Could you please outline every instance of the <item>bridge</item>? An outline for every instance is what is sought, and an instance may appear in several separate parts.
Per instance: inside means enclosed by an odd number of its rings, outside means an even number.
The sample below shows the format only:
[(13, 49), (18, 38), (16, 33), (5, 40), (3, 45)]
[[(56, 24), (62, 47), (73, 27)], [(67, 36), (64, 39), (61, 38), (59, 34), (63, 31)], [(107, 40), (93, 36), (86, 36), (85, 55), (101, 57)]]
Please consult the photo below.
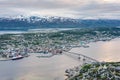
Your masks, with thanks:
[(78, 61), (80, 61), (80, 64), (78, 66), (71, 69), (68, 69), (64, 72), (66, 72), (66, 76), (68, 76), (68, 78), (64, 80), (70, 80), (71, 79), (77, 75), (78, 75), (80, 70), (82, 66), (82, 65), (86, 64), (99, 63), (99, 61), (95, 59), (82, 54), (68, 51), (64, 51), (64, 54)]
[(79, 61), (84, 64), (86, 63), (90, 63), (88, 64), (96, 62), (98, 63), (99, 61), (95, 59), (82, 54), (73, 52), (65, 51), (64, 54), (68, 56), (73, 58), (74, 59)]

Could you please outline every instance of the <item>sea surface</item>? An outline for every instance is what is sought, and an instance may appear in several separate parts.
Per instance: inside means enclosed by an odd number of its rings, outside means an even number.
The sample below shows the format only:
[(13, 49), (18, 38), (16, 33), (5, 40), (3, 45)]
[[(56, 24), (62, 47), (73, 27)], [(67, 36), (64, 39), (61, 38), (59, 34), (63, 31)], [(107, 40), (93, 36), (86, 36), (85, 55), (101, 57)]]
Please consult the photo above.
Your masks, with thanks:
[[(66, 78), (65, 75), (65, 70), (69, 68), (73, 68), (74, 66), (78, 66), (81, 62), (78, 60), (73, 59), (73, 58), (63, 54), (64, 55), (57, 55), (50, 58), (39, 58), (35, 56), (37, 56), (40, 54), (30, 54), (30, 57), (24, 58), (20, 60), (8, 61), (0, 61), (0, 80), (64, 80)], [(120, 61), (120, 39), (117, 38), (110, 41), (105, 42), (99, 41), (101, 42), (96, 42), (88, 44), (91, 47), (87, 48), (74, 48), (70, 51), (73, 52), (74, 52), (86, 55), (87, 56), (91, 57), (100, 61), (112, 61), (117, 62), (115, 61)]]
[(0, 31), (0, 35), (7, 34), (15, 34), (26, 33), (26, 31)]
[(99, 61), (104, 61), (109, 62), (113, 61), (112, 62), (120, 61), (120, 57), (119, 59), (120, 55), (120, 38), (115, 38), (117, 39), (112, 39), (111, 41), (107, 41), (103, 42), (104, 41), (93, 42), (87, 45), (91, 46), (88, 48), (74, 48), (70, 51), (73, 52), (74, 52), (86, 55), (87, 56), (91, 57)]
[(44, 33), (48, 32), (52, 32), (63, 31), (77, 29), (81, 29), (79, 28), (37, 28), (39, 29), (34, 29), (20, 30), (0, 30), (0, 35), (7, 34), (15, 34), (28, 33), (39, 33), (37, 32), (42, 33), (46, 32)]

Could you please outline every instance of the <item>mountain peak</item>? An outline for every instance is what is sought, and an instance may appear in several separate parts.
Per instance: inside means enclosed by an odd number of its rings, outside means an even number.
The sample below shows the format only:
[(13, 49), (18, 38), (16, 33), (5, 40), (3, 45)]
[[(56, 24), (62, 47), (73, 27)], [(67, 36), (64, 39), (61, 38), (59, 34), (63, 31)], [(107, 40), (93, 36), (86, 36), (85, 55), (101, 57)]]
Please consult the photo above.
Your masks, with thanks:
[(19, 15), (21, 16), (9, 17), (4, 17), (0, 18), (0, 30), (6, 30), (8, 29), (12, 30), (10, 29), (17, 30), (15, 29), (20, 30), (26, 30), (30, 29), (43, 28), (71, 28), (86, 27), (113, 27), (120, 26), (120, 20), (116, 20), (100, 19), (75, 19), (66, 17), (50, 16), (27, 16)]

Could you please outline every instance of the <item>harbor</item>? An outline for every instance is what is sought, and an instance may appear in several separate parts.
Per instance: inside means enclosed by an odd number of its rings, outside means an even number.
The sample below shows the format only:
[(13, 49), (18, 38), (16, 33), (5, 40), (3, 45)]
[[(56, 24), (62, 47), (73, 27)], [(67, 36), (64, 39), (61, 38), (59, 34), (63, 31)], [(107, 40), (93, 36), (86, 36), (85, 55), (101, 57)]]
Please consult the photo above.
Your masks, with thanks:
[[(63, 53), (61, 54), (63, 55), (57, 55), (47, 58), (41, 58), (43, 57), (37, 58), (39, 57), (36, 57), (41, 55), (38, 53), (31, 53), (30, 56), (19, 60), (13, 61), (14, 60), (2, 61), (0, 63), (0, 72), (2, 72), (2, 74), (0, 74), (1, 79), (4, 80), (28, 80), (26, 79), (33, 80), (39, 80), (37, 79), (44, 80), (65, 80), (67, 77), (65, 71), (71, 69), (77, 70), (82, 69), (79, 67), (83, 64), (82, 62), (83, 60), (81, 56), (80, 60), (75, 54), (75, 57), (72, 57), (67, 55)], [(92, 43), (88, 45), (91, 47), (87, 48), (74, 48), (70, 50), (71, 52), (78, 53), (82, 54), (95, 59), (99, 61), (106, 61), (111, 60), (113, 62), (119, 61), (119, 51), (120, 43), (119, 45), (120, 41), (119, 39), (115, 39), (108, 42), (102, 42)], [(102, 52), (103, 53), (99, 52), (102, 51), (103, 49), (105, 53), (106, 52), (106, 54)], [(108, 48), (106, 50), (105, 47), (106, 47)], [(112, 47), (112, 51), (110, 50), (111, 48)], [(89, 50), (91, 50), (91, 54), (90, 52)], [(110, 53), (110, 55), (108, 54), (107, 53)], [(97, 55), (99, 56), (94, 56)], [(108, 47), (106, 46), (110, 46)], [(9, 69), (8, 67), (9, 65)], [(115, 46), (113, 47), (112, 46)], [(99, 54), (100, 53), (102, 54)]]

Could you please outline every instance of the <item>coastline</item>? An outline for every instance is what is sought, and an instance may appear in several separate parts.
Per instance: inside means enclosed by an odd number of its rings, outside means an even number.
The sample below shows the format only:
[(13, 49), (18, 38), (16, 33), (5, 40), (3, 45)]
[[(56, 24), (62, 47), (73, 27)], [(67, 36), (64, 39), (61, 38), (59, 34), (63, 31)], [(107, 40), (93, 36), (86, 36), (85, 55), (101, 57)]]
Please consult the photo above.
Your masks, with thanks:
[(0, 31), (0, 35), (9, 34), (17, 34), (26, 33), (26, 31)]
[(86, 80), (90, 79), (95, 80), (93, 79), (97, 80), (101, 79), (99, 80), (109, 80), (107, 79), (114, 80), (119, 80), (120, 78), (120, 62), (101, 62), (99, 63), (85, 64), (84, 65), (75, 67), (71, 69), (67, 69), (66, 72), (65, 70), (67, 78), (64, 80), (85, 80), (88, 79)]
[(11, 60), (11, 58), (0, 58), (0, 61), (7, 61)]
[[(84, 40), (85, 43), (85, 47), (86, 45), (90, 45), (90, 47), (86, 47), (86, 48), (84, 47), (84, 45), (82, 45), (82, 47), (76, 47), (76, 48), (80, 48), (80, 49), (83, 48), (83, 49), (88, 49), (91, 48), (91, 45), (90, 44), (98, 44), (98, 43), (104, 43), (104, 42), (107, 43), (111, 41), (113, 41), (116, 40), (116, 37), (112, 37), (110, 38), (110, 41), (109, 40), (102, 41), (102, 37), (93, 39), (93, 42), (87, 39)], [(72, 45), (71, 43), (70, 45), (66, 46), (64, 49), (67, 49), (67, 48), (69, 49), (69, 48), (72, 48), (73, 49), (73, 47), (75, 47), (76, 45)], [(94, 51), (97, 51), (97, 49), (96, 48), (93, 48)], [(36, 46), (36, 49), (40, 50), (41, 48), (38, 49), (38, 46)], [(90, 51), (87, 52), (95, 54), (93, 52)], [(76, 51), (80, 51), (81, 54), (81, 50), (77, 50), (75, 51), (76, 52)], [(34, 46), (33, 46), (33, 49), (34, 49)], [(85, 53), (84, 52), (82, 54)], [(98, 55), (97, 53), (96, 55)], [(38, 38), (35, 38), (38, 39)], [(62, 50), (63, 50), (63, 47)], [(86, 55), (89, 56), (89, 55)], [(73, 71), (74, 71), (74, 68)], [(119, 39), (117, 38), (117, 39)], [(47, 50), (45, 49), (47, 51)], [(31, 35), (30, 36), (31, 36)], [(36, 36), (36, 35), (35, 36)], [(46, 38), (45, 38), (46, 39)], [(105, 39), (105, 38), (104, 38)], [(108, 38), (107, 38), (108, 39)], [(100, 39), (100, 40), (99, 39)], [(95, 41), (94, 40), (95, 40)], [(98, 41), (97, 40), (98, 40)], [(118, 40), (119, 41), (119, 40)], [(106, 45), (105, 45), (106, 46)], [(96, 46), (95, 46), (96, 47)], [(104, 47), (105, 48), (105, 47)], [(99, 49), (99, 48), (98, 48)], [(87, 50), (86, 51), (87, 51)], [(38, 51), (39, 52), (39, 51)], [(73, 52), (73, 51), (72, 51)], [(90, 56), (91, 57), (91, 56)], [(94, 57), (93, 57), (94, 58)], [(97, 59), (97, 58), (96, 59)], [(76, 69), (75, 70), (76, 70)]]
[[(119, 62), (119, 60), (117, 60), (116, 59), (118, 59), (119, 59), (117, 56), (118, 52), (119, 53), (118, 49), (119, 51), (119, 47), (115, 49), (114, 47), (113, 48), (112, 50), (104, 50), (103, 48), (104, 48), (108, 49), (106, 48), (108, 47), (112, 48), (113, 47), (111, 46), (116, 46), (114, 44), (112, 45), (111, 42), (115, 43), (115, 44), (119, 44), (117, 43), (118, 41), (119, 43), (120, 39), (119, 37), (112, 39), (109, 41), (103, 41), (91, 42), (87, 44), (86, 45), (90, 46), (87, 48), (81, 47), (77, 47), (73, 48), (69, 51), (78, 53), (83, 54), (96, 59), (97, 60), (103, 62), (101, 61), (110, 62), (117, 62), (115, 61)], [(104, 57), (103, 58), (99, 58), (102, 54), (100, 53), (106, 53), (104, 52), (108, 53), (105, 55), (103, 54)], [(115, 60), (110, 60), (111, 59), (113, 59), (111, 58), (115, 56), (116, 54), (116, 56)], [(114, 56), (112, 55), (115, 50), (115, 54)], [(104, 44), (106, 47), (102, 47)], [(100, 47), (101, 50), (99, 50)], [(113, 52), (109, 52), (112, 51), (113, 50)], [(109, 57), (110, 59), (108, 59)], [(102, 51), (103, 50), (105, 51)]]
[[(114, 75), (117, 77), (113, 78), (110, 79), (114, 79), (120, 79), (119, 74), (120, 76), (120, 73), (117, 71), (120, 71), (120, 61), (107, 61), (103, 62), (105, 61), (101, 61), (97, 63), (88, 63), (78, 66), (75, 67), (70, 69), (66, 69), (65, 74), (67, 77), (65, 80), (79, 80), (84, 79), (82, 80), (87, 79), (108, 79), (110, 78), (102, 78), (103, 76), (102, 75), (104, 74), (108, 75), (107, 74), (108, 71), (109, 73), (109, 69), (116, 70), (116, 72), (111, 71), (113, 72), (109, 75), (116, 73), (118, 75)], [(89, 72), (91, 69), (91, 72), (93, 68), (94, 69), (100, 72), (98, 68), (102, 68), (100, 69), (104, 71), (104, 70), (106, 70), (106, 74), (105, 71), (104, 73), (101, 73), (101, 76), (102, 77), (94, 77), (90, 78), (91, 76), (90, 75), (88, 76), (88, 73), (90, 74), (93, 74)], [(89, 47), (90, 49), (92, 45), (93, 46), (94, 43), (96, 46), (96, 42), (98, 44), (106, 43), (107, 42), (108, 43), (113, 42), (120, 41), (120, 38), (118, 37), (113, 39), (112, 39), (109, 41), (107, 41), (103, 42), (105, 41), (101, 41), (91, 42), (87, 44), (87, 45), (91, 46)], [(76, 52), (71, 50), (76, 49), (80, 49), (75, 51), (80, 51), (81, 48), (85, 50), (87, 48), (81, 47), (76, 47), (78, 48), (73, 48), (69, 51)], [(83, 72), (80, 72), (86, 68), (84, 67), (88, 65), (88, 66), (92, 66), (85, 69), (89, 70), (88, 71), (88, 72), (87, 74), (87, 71)], [(101, 64), (104, 66), (102, 66), (100, 65), (99, 67), (96, 65)], [(94, 74), (92, 75), (98, 75), (97, 72)], [(98, 67), (93, 67), (96, 66)], [(106, 77), (105, 75), (104, 77)], [(87, 76), (84, 76), (85, 75)]]

